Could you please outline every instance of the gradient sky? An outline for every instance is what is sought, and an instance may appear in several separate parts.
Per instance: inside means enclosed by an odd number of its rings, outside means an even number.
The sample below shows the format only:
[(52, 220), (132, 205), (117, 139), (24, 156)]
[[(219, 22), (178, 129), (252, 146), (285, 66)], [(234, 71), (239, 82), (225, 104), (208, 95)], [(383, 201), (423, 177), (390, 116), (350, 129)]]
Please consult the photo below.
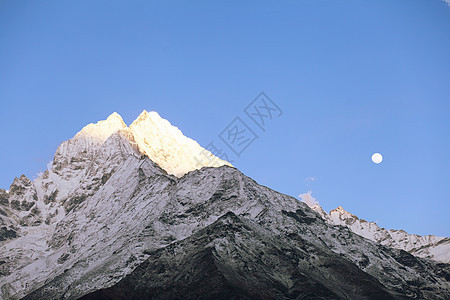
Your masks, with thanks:
[[(76, 134), (84, 125), (101, 120), (116, 110), (129, 125), (143, 109), (154, 110), (204, 146), (213, 140), (227, 152), (236, 167), (262, 184), (295, 197), (310, 190), (326, 211), (340, 206), (358, 216), (387, 228), (403, 229), (411, 233), (450, 236), (450, 7), (442, 0), (361, 0), (255, 1), (0, 1), (0, 134), (0, 188), (8, 189), (14, 178), (23, 174), (33, 179), (51, 161), (58, 145)], [(237, 158), (218, 138), (219, 133), (238, 116), (260, 136)], [(268, 122), (265, 133), (246, 116), (243, 110), (262, 90), (284, 111), (281, 116)], [(384, 160), (379, 166), (369, 160), (374, 152), (383, 153)]]

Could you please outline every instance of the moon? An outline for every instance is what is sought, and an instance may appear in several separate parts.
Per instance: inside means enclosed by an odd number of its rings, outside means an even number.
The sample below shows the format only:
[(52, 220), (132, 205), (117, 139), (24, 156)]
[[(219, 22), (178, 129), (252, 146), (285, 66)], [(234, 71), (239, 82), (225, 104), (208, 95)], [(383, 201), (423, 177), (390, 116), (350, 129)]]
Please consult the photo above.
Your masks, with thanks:
[(382, 155), (379, 153), (374, 153), (371, 158), (374, 163), (377, 164), (381, 163), (383, 159)]

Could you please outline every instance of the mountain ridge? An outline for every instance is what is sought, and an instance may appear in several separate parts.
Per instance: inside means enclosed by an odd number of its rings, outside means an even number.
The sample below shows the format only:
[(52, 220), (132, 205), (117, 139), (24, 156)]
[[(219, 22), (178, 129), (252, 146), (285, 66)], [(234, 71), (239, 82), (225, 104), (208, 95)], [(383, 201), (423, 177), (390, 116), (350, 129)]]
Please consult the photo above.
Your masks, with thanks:
[[(357, 290), (346, 292), (339, 279), (338, 270), (345, 267), (371, 279), (358, 289), (370, 288), (375, 281), (378, 290), (391, 296), (442, 299), (450, 297), (450, 266), (414, 257), (406, 252), (383, 246), (362, 237), (345, 228), (327, 223), (321, 216), (296, 199), (262, 186), (225, 162), (220, 167), (206, 160), (201, 168), (194, 164), (199, 145), (186, 137), (178, 136), (179, 129), (167, 129), (168, 121), (156, 120), (163, 128), (155, 129), (148, 113), (144, 111), (137, 130), (123, 127), (118, 115), (113, 114), (106, 123), (100, 123), (100, 135), (89, 133), (95, 125), (87, 125), (72, 139), (59, 146), (52, 167), (32, 182), (24, 176), (14, 180), (9, 193), (0, 192), (0, 208), (5, 214), (0, 214), (3, 241), (0, 241), (0, 298), (5, 299), (43, 299), (75, 299), (112, 287), (134, 271), (157, 251), (189, 238), (231, 212), (235, 221), (252, 224), (254, 232), (271, 232), (253, 240), (248, 236), (246, 247), (231, 238), (242, 233), (232, 228), (227, 232), (228, 246), (222, 249), (227, 253), (239, 248), (241, 257), (222, 256), (225, 269), (233, 270), (234, 261), (243, 263), (243, 257), (252, 253), (249, 249), (261, 240), (266, 244), (279, 239), (284, 246), (276, 248), (280, 261), (288, 257), (293, 246), (301, 257), (304, 275), (335, 278), (336, 286), (329, 286), (330, 291), (344, 300), (350, 292), (360, 295)], [(179, 165), (180, 158), (164, 154), (174, 148), (183, 149), (182, 158), (189, 157), (186, 164)], [(182, 167), (165, 170), (164, 163), (173, 162)], [(305, 290), (311, 288), (309, 281), (303, 281)], [(288, 276), (303, 278), (298, 272)], [(200, 258), (207, 260), (212, 258), (209, 254)], [(162, 150), (154, 153), (153, 160), (150, 156), (155, 149)], [(284, 276), (282, 270), (275, 276)], [(326, 264), (327, 257), (333, 259)], [(189, 171), (181, 175), (183, 169)]]
[(369, 222), (356, 216), (345, 210), (341, 207), (331, 210), (328, 214), (317, 204), (310, 207), (315, 211), (330, 224), (345, 226), (357, 234), (383, 245), (398, 249), (404, 250), (416, 256), (433, 260), (445, 263), (450, 263), (450, 237), (440, 237), (433, 235), (426, 235), (422, 236), (415, 234), (410, 234), (402, 230), (380, 228), (375, 222)]

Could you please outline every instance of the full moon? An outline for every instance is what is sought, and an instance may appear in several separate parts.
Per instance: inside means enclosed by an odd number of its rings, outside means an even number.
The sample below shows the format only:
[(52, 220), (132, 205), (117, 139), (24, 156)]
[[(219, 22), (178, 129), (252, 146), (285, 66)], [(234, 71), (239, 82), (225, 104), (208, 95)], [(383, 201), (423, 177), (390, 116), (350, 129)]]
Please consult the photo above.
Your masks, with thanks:
[(371, 158), (374, 163), (378, 164), (382, 162), (383, 158), (381, 154), (379, 153), (375, 153), (371, 156), (373, 157)]

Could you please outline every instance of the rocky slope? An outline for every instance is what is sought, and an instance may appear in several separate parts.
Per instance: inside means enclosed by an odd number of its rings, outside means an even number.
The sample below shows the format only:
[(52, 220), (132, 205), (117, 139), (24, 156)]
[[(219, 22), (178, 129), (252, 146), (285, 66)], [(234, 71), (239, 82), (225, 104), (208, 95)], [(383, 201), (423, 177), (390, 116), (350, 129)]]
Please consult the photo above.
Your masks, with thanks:
[(438, 237), (433, 235), (421, 236), (414, 234), (409, 234), (403, 230), (399, 230), (380, 228), (375, 222), (368, 222), (346, 211), (341, 207), (331, 210), (328, 215), (318, 204), (310, 207), (318, 213), (329, 223), (335, 225), (339, 225), (347, 227), (353, 232), (380, 244), (390, 247), (404, 250), (416, 256), (433, 260), (445, 263), (450, 263), (450, 237)]
[[(33, 182), (23, 176), (15, 180), (8, 193), (1, 191), (2, 227), (6, 228), (0, 246), (0, 295), (2, 299), (77, 299), (119, 299), (131, 290), (136, 290), (135, 299), (147, 294), (149, 298), (181, 297), (188, 290), (192, 299), (200, 295), (211, 296), (215, 286), (222, 296), (271, 298), (314, 297), (352, 299), (410, 297), (414, 298), (445, 299), (450, 297), (450, 265), (417, 258), (404, 251), (383, 246), (357, 235), (347, 228), (330, 224), (302, 202), (258, 184), (225, 162), (214, 157), (154, 113), (143, 112), (128, 128), (116, 113), (104, 121), (88, 125), (73, 138), (58, 148), (51, 168)], [(136, 276), (142, 279), (134, 285)], [(241, 283), (248, 279), (248, 286)], [(265, 289), (267, 294), (259, 293)]]
[(309, 298), (332, 299), (350, 297), (355, 299), (368, 298), (395, 298), (375, 279), (339, 255), (326, 251), (304, 240), (299, 239), (304, 246), (300, 248), (286, 237), (274, 234), (255, 222), (229, 212), (221, 217), (215, 222), (184, 240), (150, 252), (147, 260), (136, 268), (133, 272), (111, 288), (100, 290), (85, 296), (81, 299), (145, 299), (154, 298), (173, 299), (177, 298), (190, 299), (229, 299), (234, 297), (250, 299), (278, 299)]

